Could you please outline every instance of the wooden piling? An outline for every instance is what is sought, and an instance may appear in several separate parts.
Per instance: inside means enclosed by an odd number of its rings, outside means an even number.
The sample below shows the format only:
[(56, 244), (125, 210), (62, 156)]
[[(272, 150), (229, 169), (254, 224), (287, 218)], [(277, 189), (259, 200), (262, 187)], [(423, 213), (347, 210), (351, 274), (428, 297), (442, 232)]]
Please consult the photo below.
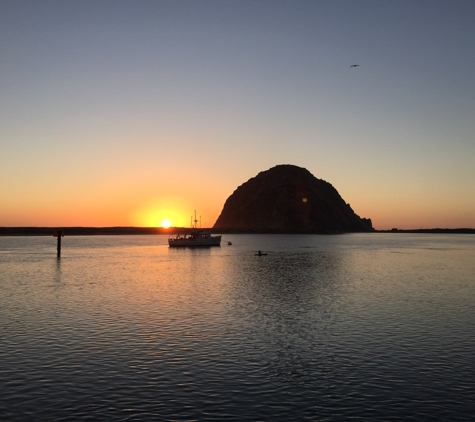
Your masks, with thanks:
[(60, 258), (61, 254), (61, 237), (65, 236), (64, 235), (62, 230), (56, 230), (53, 236), (56, 237), (57, 237), (57, 258)]

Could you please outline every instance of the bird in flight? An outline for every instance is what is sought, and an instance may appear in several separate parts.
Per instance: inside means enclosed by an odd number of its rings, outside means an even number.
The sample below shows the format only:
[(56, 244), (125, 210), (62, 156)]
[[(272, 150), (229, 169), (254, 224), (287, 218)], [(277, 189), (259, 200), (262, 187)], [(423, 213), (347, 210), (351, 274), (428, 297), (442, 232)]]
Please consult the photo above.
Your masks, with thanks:
[(358, 64), (353, 64), (355, 65), (351, 65), (350, 68), (355, 67), (361, 66)]

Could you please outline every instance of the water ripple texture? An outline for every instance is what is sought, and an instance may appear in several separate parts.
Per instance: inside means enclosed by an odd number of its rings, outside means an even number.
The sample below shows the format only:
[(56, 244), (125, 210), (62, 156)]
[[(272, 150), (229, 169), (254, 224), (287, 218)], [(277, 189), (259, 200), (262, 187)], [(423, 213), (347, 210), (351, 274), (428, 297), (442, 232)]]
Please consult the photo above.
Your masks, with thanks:
[[(0, 420), (5, 421), (340, 421), (473, 421), (475, 366), (472, 359), (475, 348), (475, 235), (356, 234), (336, 236), (298, 235), (226, 235), (234, 245), (207, 249), (169, 249), (164, 236), (116, 236), (64, 237), (61, 260), (56, 259), (54, 238), (40, 237), (0, 237)], [(255, 256), (258, 249), (268, 253), (264, 256)]]

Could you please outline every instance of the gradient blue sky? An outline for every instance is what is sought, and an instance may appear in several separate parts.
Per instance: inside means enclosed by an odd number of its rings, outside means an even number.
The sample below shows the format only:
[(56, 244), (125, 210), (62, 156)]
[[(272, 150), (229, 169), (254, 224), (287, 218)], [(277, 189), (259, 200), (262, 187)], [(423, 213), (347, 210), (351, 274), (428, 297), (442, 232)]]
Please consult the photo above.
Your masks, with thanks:
[(72, 226), (159, 225), (166, 217), (175, 225), (188, 225), (194, 208), (202, 217), (202, 225), (213, 225), (228, 195), (252, 176), (278, 164), (296, 164), (331, 183), (359, 216), (371, 218), (375, 228), (475, 227), (475, 1), (406, 0), (250, 1), (42, 1), (0, 0), (0, 226)]

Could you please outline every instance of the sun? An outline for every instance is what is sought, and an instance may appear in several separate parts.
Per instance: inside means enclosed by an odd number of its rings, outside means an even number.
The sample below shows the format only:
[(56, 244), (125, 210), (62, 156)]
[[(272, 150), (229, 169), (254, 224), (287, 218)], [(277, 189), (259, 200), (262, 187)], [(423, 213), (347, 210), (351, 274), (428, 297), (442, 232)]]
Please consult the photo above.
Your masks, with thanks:
[(169, 228), (171, 226), (171, 222), (167, 219), (163, 219), (165, 220), (162, 220), (161, 224), (163, 228)]

